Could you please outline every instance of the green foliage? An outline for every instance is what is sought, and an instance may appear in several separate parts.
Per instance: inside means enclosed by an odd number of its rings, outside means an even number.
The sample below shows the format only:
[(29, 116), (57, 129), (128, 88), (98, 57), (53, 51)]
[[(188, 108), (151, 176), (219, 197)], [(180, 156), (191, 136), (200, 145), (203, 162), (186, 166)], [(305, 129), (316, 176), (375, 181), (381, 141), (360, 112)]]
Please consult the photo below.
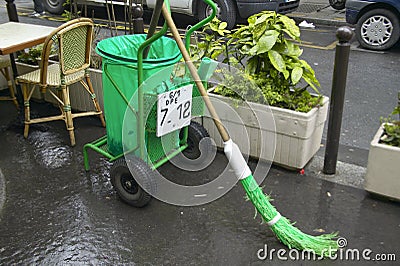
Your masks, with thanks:
[[(81, 12), (82, 11), (77, 11), (76, 13), (72, 12), (66, 8), (64, 10), (64, 11), (61, 16), (67, 21), (71, 20), (80, 16)], [(63, 5), (64, 7), (67, 7), (71, 5), (71, 0), (66, 0)]]
[(248, 100), (253, 102), (262, 103), (262, 104), (267, 103), (266, 99), (264, 95), (258, 86), (256, 86), (256, 82), (253, 80), (253, 76), (243, 72), (236, 71), (232, 72), (227, 69), (218, 69), (219, 73), (219, 79), (214, 80), (217, 84), (214, 90), (214, 92), (220, 95), (231, 98), (241, 100)]
[(201, 40), (196, 43), (191, 45), (190, 49), (191, 55), (193, 61), (199, 61), (205, 57), (210, 58), (214, 60), (218, 60), (218, 57), (223, 53), (227, 51), (227, 45), (224, 37), (231, 32), (225, 28), (227, 27), (227, 22), (222, 22), (215, 18), (203, 28), (201, 35)]
[[(269, 11), (265, 11), (248, 18), (248, 24), (240, 26), (232, 32), (226, 31), (221, 33), (219, 27), (224, 24), (215, 19), (204, 31), (203, 41), (194, 47), (194, 60), (200, 59), (205, 56), (216, 59), (221, 55), (225, 56), (224, 62), (244, 70), (248, 78), (254, 81), (261, 89), (263, 97), (254, 97), (260, 99), (265, 99), (269, 104), (298, 111), (307, 112), (321, 104), (322, 98), (317, 89), (320, 85), (311, 66), (306, 61), (299, 59), (303, 51), (296, 42), (300, 42), (300, 30), (293, 20), (285, 16)], [(224, 95), (234, 95), (235, 93), (228, 87), (219, 87), (217, 92)], [(319, 96), (315, 97), (307, 91), (309, 86)], [(301, 81), (306, 85), (302, 88), (298, 88)], [(241, 84), (233, 84), (236, 88)], [(255, 100), (246, 98), (246, 100)]]
[(19, 62), (31, 65), (38, 65), (38, 60), (40, 59), (43, 47), (43, 45), (38, 45), (33, 47), (28, 49), (28, 50), (23, 52), (18, 55), (18, 60)]
[[(380, 139), (380, 143), (383, 143), (391, 146), (400, 147), (400, 118), (397, 120), (393, 118), (393, 115), (400, 115), (400, 105), (398, 105), (393, 111), (389, 117), (384, 119), (381, 119), (384, 124), (384, 131)], [(400, 102), (400, 92), (399, 94), (399, 104)]]

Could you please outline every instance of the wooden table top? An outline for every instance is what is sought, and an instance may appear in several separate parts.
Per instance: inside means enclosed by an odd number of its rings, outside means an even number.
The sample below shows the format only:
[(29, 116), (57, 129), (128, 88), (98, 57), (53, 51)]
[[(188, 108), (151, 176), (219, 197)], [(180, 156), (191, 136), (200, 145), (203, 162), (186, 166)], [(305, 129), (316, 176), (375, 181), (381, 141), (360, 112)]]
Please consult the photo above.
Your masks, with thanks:
[(28, 48), (39, 44), (44, 42), (47, 36), (56, 28), (47, 26), (38, 25), (22, 23), (14, 22), (8, 22), (0, 25), (0, 55), (4, 55), (8, 54)]

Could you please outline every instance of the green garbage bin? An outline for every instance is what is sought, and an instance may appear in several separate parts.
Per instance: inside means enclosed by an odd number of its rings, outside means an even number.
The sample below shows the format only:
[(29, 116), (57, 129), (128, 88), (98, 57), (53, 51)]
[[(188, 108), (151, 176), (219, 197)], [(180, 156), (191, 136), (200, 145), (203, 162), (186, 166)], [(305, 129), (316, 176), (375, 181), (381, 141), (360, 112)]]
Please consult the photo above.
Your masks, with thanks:
[[(107, 135), (108, 151), (115, 156), (123, 153), (122, 134), (124, 117), (128, 102), (138, 89), (138, 78), (137, 53), (140, 46), (146, 39), (146, 34), (134, 34), (114, 37), (102, 40), (97, 44), (96, 51), (102, 58), (104, 109), (107, 126), (106, 127)], [(174, 40), (163, 36), (152, 43), (147, 58), (143, 60), (143, 80), (145, 80), (155, 73), (180, 61), (181, 57), (180, 51)]]

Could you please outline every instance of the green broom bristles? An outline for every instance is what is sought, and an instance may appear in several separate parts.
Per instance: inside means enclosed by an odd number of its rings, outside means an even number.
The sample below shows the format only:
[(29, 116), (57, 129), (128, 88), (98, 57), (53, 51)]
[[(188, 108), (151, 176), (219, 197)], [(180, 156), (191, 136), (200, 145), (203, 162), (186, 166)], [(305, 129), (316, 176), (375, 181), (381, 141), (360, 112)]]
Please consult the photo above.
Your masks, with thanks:
[[(337, 235), (337, 233), (326, 234), (317, 236), (308, 235), (304, 233), (297, 228), (286, 218), (282, 216), (277, 222), (270, 226), (271, 229), (282, 243), (290, 248), (294, 248), (301, 250), (313, 251), (317, 256), (330, 256), (335, 254), (338, 249), (338, 244), (334, 239)], [(249, 198), (253, 203), (257, 210), (262, 216), (264, 221), (268, 223), (276, 217), (279, 213), (276, 209), (270, 202), (271, 198), (263, 193), (263, 192), (256, 182), (252, 175), (251, 175), (246, 178), (241, 180), (241, 182)]]

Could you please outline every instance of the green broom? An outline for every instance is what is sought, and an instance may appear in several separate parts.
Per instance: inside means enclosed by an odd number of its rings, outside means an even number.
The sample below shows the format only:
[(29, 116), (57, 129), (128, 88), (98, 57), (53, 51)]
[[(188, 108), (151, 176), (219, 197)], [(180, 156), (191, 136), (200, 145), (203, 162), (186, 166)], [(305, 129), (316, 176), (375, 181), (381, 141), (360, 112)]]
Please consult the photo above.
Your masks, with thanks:
[(275, 234), (281, 242), (290, 248), (295, 248), (299, 250), (304, 250), (311, 251), (320, 256), (329, 256), (334, 254), (338, 248), (338, 244), (334, 239), (337, 235), (336, 233), (314, 236), (303, 233), (297, 228), (286, 218), (282, 216), (270, 202), (270, 197), (264, 194), (252, 175), (252, 173), (238, 147), (230, 138), (226, 130), (222, 124), (210, 100), (199, 76), (196, 68), (190, 60), (190, 57), (181, 38), (169, 11), (165, 4), (162, 7), (162, 13), (181, 52), (195, 83), (198, 88), (218, 130), (224, 142), (224, 151), (236, 175), (241, 182), (247, 194), (248, 198), (252, 201), (258, 212), (262, 215), (263, 219)]

